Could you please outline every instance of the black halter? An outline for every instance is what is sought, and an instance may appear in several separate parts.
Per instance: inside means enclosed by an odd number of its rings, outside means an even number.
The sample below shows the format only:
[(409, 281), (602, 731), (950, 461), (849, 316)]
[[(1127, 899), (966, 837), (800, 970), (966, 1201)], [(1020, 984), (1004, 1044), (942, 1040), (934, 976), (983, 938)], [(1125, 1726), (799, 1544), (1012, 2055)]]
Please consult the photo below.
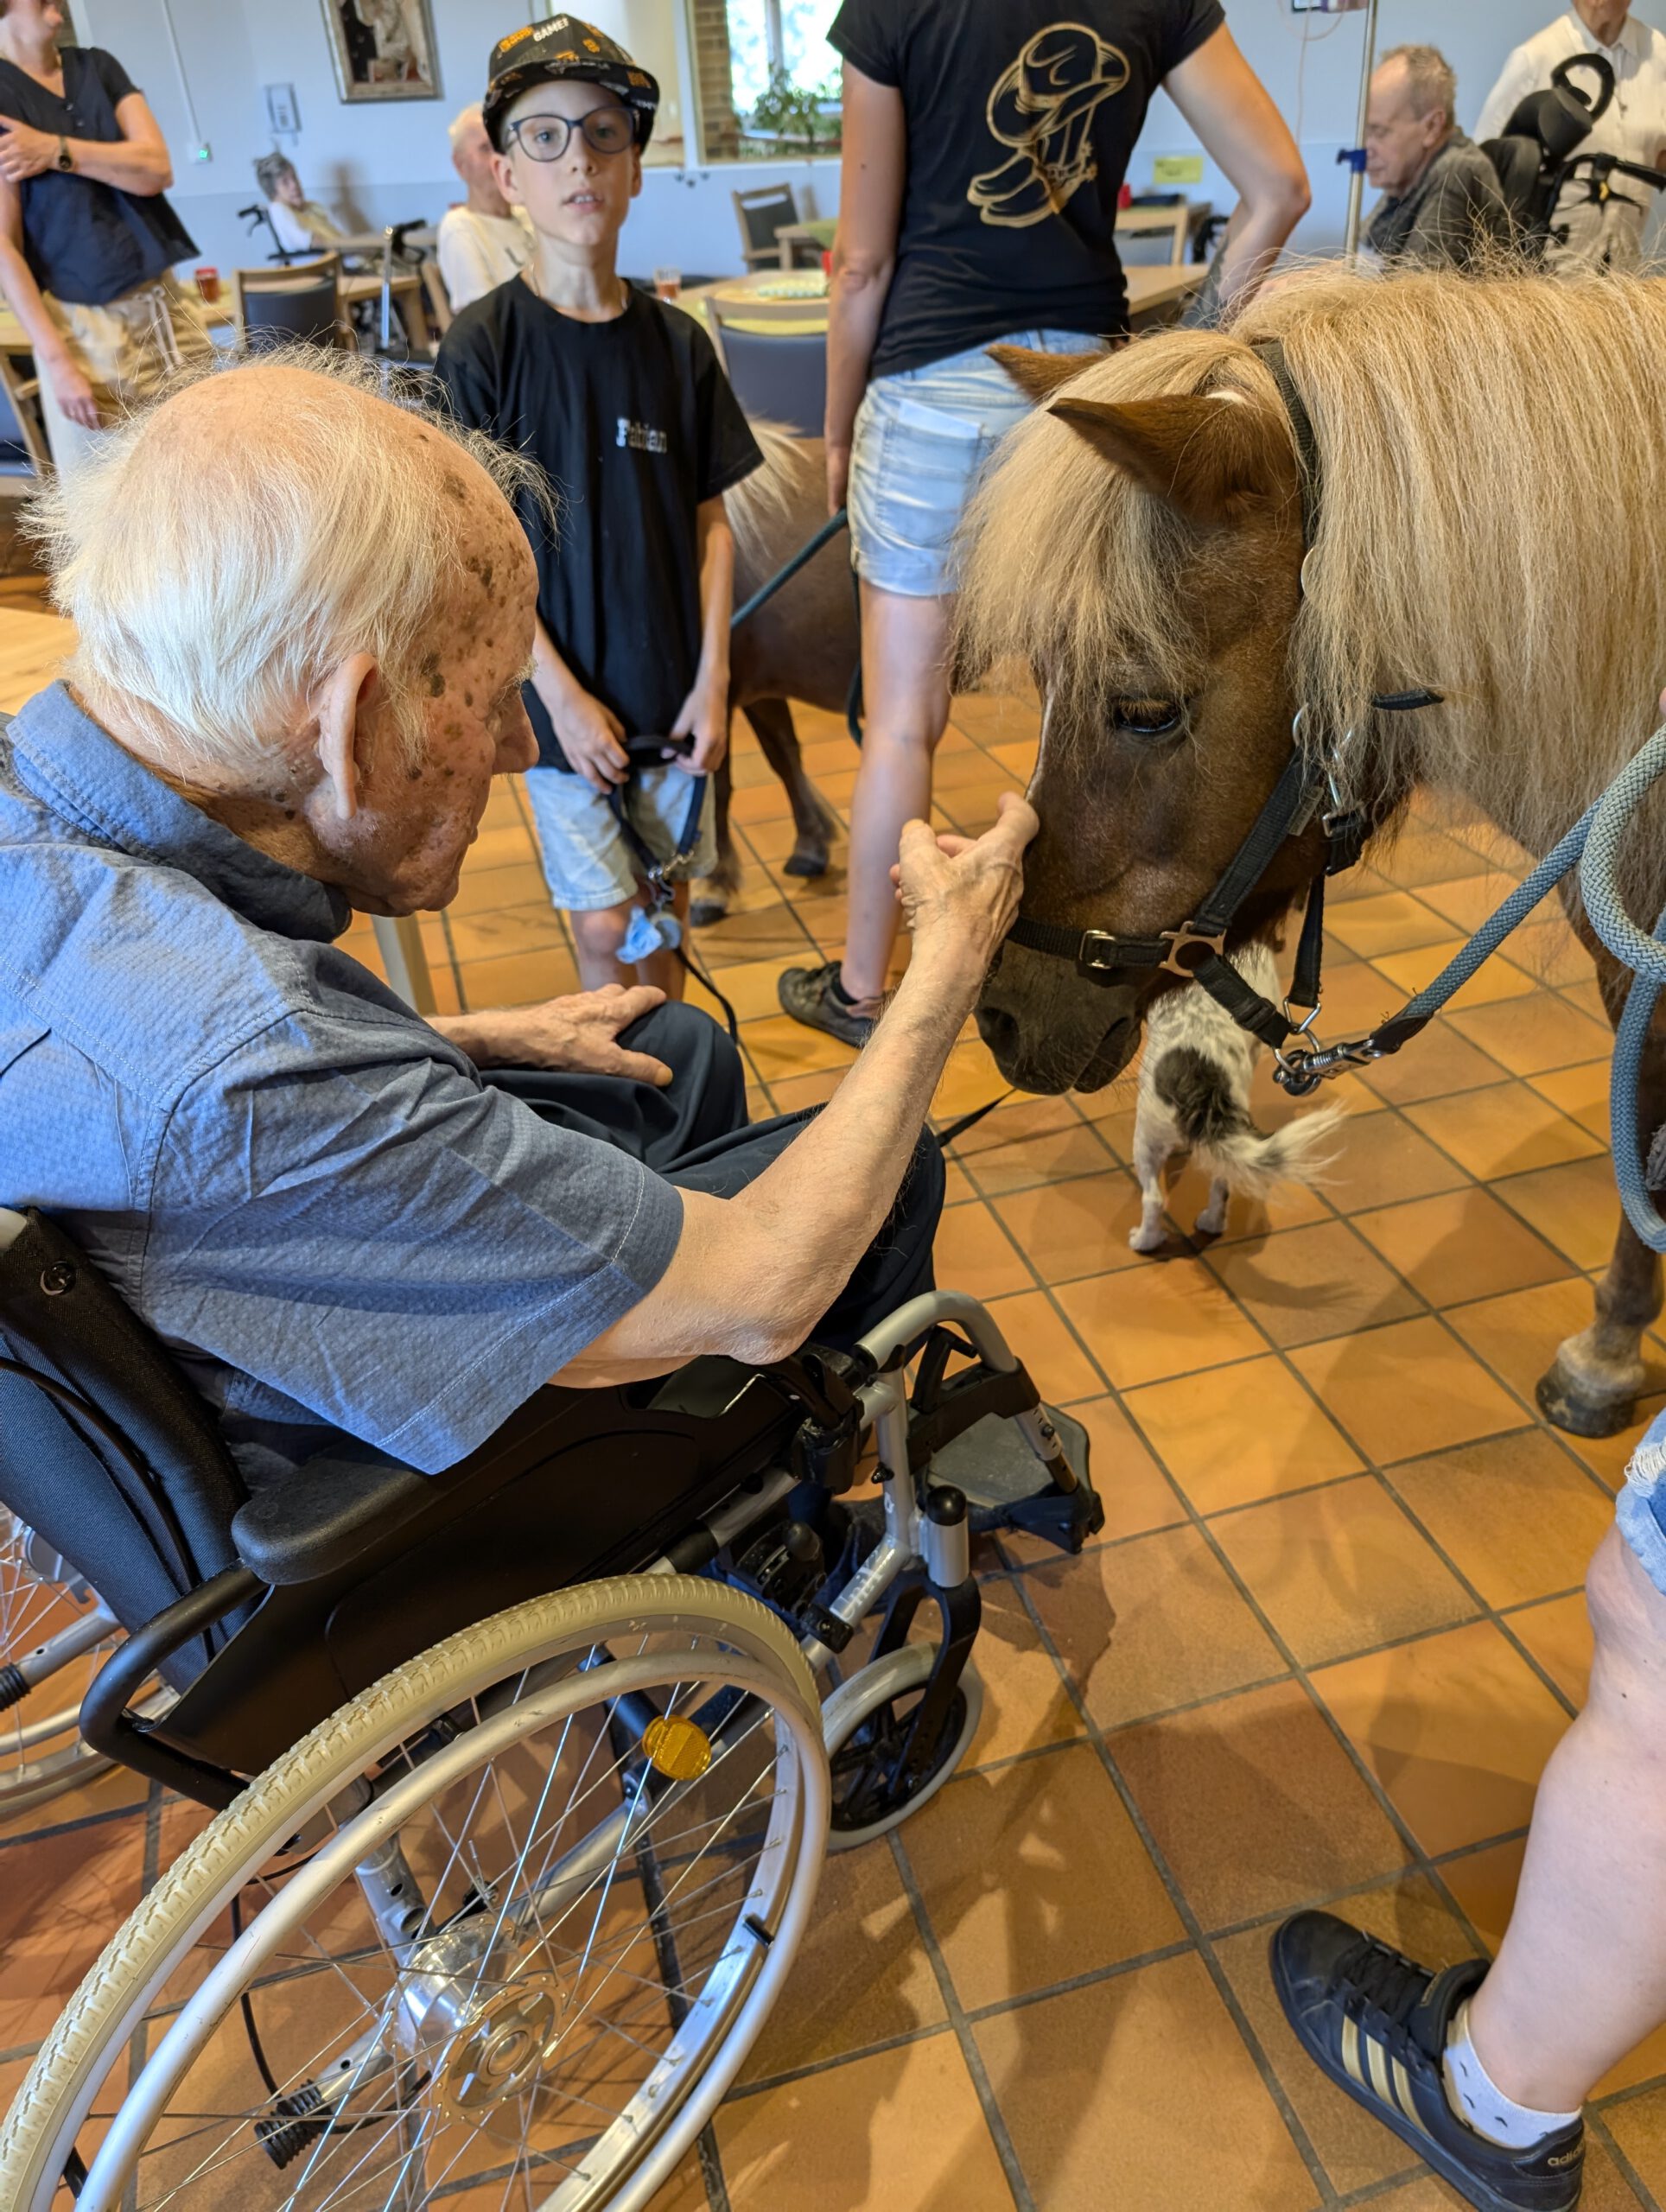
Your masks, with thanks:
[[(1319, 751), (1302, 743), (1304, 708), (1293, 723), (1291, 758), (1234, 858), (1196, 913), (1180, 926), (1141, 938), (1037, 921), (1020, 914), (1009, 932), (1010, 942), (1045, 955), (1071, 959), (1083, 975), (1102, 983), (1128, 969), (1159, 969), (1201, 984), (1237, 1024), (1278, 1052), (1292, 1038), (1309, 1030), (1319, 1008), (1326, 880), (1357, 864), (1371, 824), (1364, 809), (1343, 806), (1337, 782), (1338, 747)], [(1282, 1008), (1253, 989), (1224, 957), (1225, 940), (1243, 902), (1259, 885), (1286, 842), (1305, 832), (1317, 814), (1326, 842), (1324, 865), (1310, 883), (1292, 988)], [(1273, 378), (1290, 423), (1296, 452), (1305, 561), (1315, 541), (1321, 482), (1319, 454), (1308, 410), (1291, 377), (1279, 341), (1266, 340), (1254, 347)], [(1371, 707), (1393, 713), (1440, 704), (1440, 693), (1421, 689), (1373, 696)], [(1309, 1009), (1303, 1019), (1291, 1019), (1292, 1007)]]

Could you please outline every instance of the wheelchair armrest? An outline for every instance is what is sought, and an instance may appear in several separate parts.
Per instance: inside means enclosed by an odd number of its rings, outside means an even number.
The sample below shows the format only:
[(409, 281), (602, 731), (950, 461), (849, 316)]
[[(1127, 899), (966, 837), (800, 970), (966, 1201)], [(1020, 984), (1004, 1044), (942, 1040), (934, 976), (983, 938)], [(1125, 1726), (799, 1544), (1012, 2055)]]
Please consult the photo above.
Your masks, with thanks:
[(297, 1585), (330, 1574), (413, 1515), (433, 1493), (430, 1479), (406, 1467), (319, 1457), (264, 1485), (238, 1510), (232, 1522), (232, 1535), (238, 1559), (269, 1586)]

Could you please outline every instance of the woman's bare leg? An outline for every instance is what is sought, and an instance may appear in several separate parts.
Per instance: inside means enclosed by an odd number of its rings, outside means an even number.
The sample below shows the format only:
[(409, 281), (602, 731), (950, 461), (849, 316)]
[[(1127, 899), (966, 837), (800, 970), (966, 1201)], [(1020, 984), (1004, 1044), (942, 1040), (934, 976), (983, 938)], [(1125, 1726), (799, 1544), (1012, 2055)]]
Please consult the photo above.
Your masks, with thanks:
[(932, 755), (946, 726), (949, 706), (946, 661), (951, 601), (902, 597), (862, 583), (861, 593), (865, 716), (862, 756), (851, 809), (847, 932), (842, 973), (843, 988), (858, 1001), (876, 998), (885, 990), (900, 918), (889, 871), (897, 860), (901, 828), (909, 818), (930, 817)]

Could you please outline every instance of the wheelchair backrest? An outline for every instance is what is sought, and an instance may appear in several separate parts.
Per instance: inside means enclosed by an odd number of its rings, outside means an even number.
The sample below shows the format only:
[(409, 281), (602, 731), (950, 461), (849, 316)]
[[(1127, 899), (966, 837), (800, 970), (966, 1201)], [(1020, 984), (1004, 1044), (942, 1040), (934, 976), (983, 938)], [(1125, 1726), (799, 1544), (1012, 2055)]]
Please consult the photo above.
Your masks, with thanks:
[[(33, 1211), (24, 1218), (5, 1211), (0, 1218), (0, 1503), (40, 1534), (88, 1580), (124, 1624), (134, 1627), (234, 1560), (230, 1522), (246, 1493), (207, 1406), (183, 1378), (159, 1343), (62, 1231)], [(181, 1653), (176, 1669), (182, 1681), (198, 1670), (202, 1654)]]

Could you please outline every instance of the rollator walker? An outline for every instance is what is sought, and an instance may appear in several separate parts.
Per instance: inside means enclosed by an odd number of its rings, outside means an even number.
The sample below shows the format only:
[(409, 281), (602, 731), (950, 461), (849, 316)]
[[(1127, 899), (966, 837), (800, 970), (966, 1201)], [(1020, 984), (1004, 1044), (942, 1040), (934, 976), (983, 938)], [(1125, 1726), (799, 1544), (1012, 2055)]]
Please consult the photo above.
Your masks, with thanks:
[[(357, 1452), (314, 1460), (250, 1494), (208, 1408), (155, 1339), (54, 1223), (0, 1211), (0, 1493), (10, 1522), (7, 1614), (47, 1632), (0, 1652), (16, 1804), (38, 1802), (100, 1759), (116, 1760), (214, 1813), (115, 1936), (35, 2057), (0, 2134), (0, 2205), (44, 2212), (65, 2183), (82, 2212), (414, 2212), (425, 2206), (625, 2212), (645, 2206), (698, 2142), (786, 1981), (813, 1910), (823, 1853), (880, 1836), (953, 1775), (978, 1728), (976, 1531), (1018, 1526), (1075, 1552), (1103, 1524), (1079, 1425), (1047, 1408), (981, 1304), (950, 1292), (912, 1300), (847, 1354), (815, 1348), (764, 1370), (703, 1357), (655, 1382), (597, 1391), (544, 1388), (467, 1460), (432, 1478)], [(871, 1468), (878, 1499), (850, 1495)]]

